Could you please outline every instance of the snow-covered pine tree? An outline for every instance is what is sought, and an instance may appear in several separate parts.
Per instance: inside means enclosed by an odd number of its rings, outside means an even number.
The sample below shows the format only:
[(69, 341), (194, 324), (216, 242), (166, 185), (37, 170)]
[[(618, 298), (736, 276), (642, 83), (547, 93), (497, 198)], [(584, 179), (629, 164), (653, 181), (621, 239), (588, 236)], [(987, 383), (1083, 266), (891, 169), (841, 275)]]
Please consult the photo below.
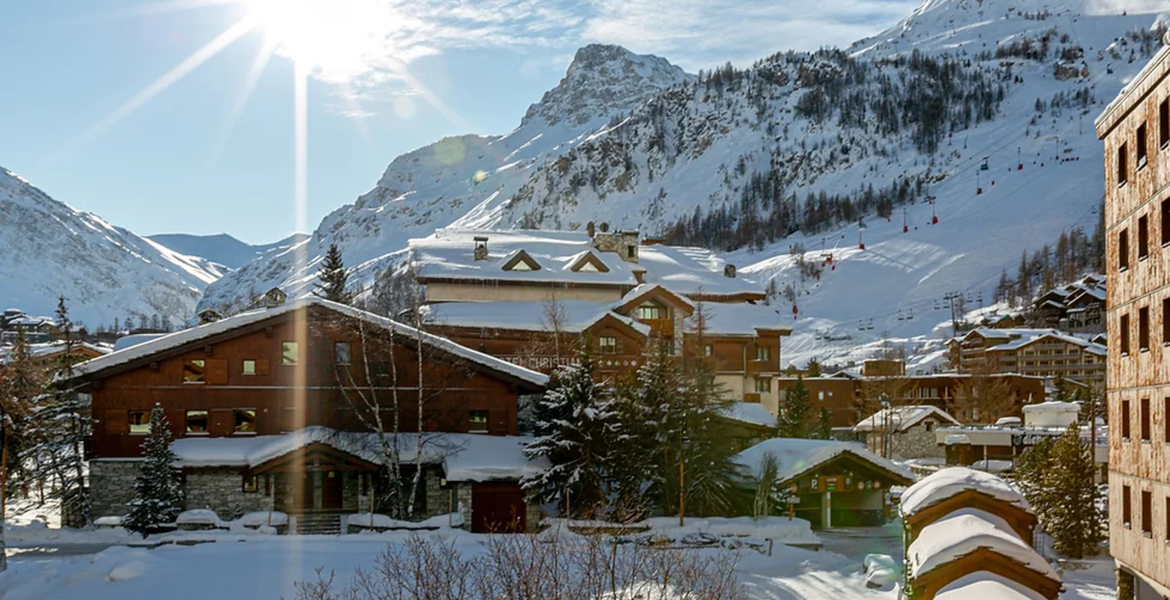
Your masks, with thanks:
[(802, 377), (798, 376), (796, 384), (785, 389), (779, 412), (778, 422), (779, 436), (785, 438), (810, 438), (810, 417), (811, 405), (809, 401), (809, 392), (803, 381)]
[(1051, 486), (1054, 491), (1055, 504), (1050, 512), (1047, 522), (1041, 524), (1054, 540), (1054, 549), (1065, 556), (1078, 559), (1096, 555), (1104, 538), (1102, 526), (1103, 516), (1100, 504), (1100, 491), (1094, 480), (1095, 468), (1091, 448), (1082, 442), (1078, 423), (1073, 422), (1062, 436), (1053, 444), (1051, 471)]
[(590, 356), (582, 354), (579, 364), (563, 366), (554, 374), (554, 383), (535, 407), (535, 439), (526, 446), (524, 453), (531, 458), (544, 457), (551, 463), (547, 469), (522, 481), (524, 488), (538, 493), (542, 501), (557, 504), (563, 514), (581, 515), (604, 509), (605, 494), (603, 482), (613, 459), (613, 447), (620, 434), (619, 415), (612, 390), (603, 383), (594, 380), (594, 366)]
[[(648, 483), (645, 493), (646, 503), (662, 508), (675, 505), (678, 497), (677, 478), (669, 475), (677, 474), (682, 431), (686, 422), (685, 399), (680, 392), (684, 387), (678, 364), (663, 346), (651, 344), (655, 349), (645, 354), (644, 361), (632, 380), (622, 388), (623, 441), (617, 449), (615, 470), (621, 480), (619, 487), (626, 489)], [(627, 504), (632, 493), (622, 494)]]
[(831, 413), (826, 407), (821, 407), (811, 437), (818, 439), (827, 440), (831, 438), (832, 431), (831, 420)]
[(341, 252), (334, 242), (329, 248), (323, 260), (318, 276), (319, 283), (316, 284), (314, 293), (318, 296), (327, 300), (344, 304), (350, 304), (354, 297), (347, 289), (348, 277)]
[(128, 504), (130, 511), (124, 522), (125, 529), (141, 534), (144, 538), (148, 535), (163, 530), (164, 526), (174, 522), (181, 511), (182, 503), (182, 493), (174, 464), (176, 457), (170, 448), (172, 437), (170, 427), (162, 408), (156, 404), (151, 413), (149, 433), (143, 444), (143, 461), (134, 485), (135, 496)]
[(46, 370), (34, 361), (29, 352), (23, 329), (18, 327), (16, 341), (9, 352), (7, 362), (0, 365), (0, 489), (5, 493), (0, 499), (0, 515), (4, 514), (7, 492), (13, 480), (28, 481), (28, 474), (24, 467), (27, 463), (35, 466), (35, 461), (26, 461), (25, 447), (30, 444), (30, 417), (37, 398), (44, 394), (47, 378)]

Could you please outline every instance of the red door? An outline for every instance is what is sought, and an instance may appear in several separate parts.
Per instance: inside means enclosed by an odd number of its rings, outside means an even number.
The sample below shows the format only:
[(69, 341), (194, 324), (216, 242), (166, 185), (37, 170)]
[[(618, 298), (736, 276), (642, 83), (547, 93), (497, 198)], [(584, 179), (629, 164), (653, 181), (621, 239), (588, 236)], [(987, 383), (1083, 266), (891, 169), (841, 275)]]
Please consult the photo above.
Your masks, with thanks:
[(472, 532), (481, 533), (523, 533), (526, 528), (524, 493), (518, 483), (475, 483), (472, 488)]

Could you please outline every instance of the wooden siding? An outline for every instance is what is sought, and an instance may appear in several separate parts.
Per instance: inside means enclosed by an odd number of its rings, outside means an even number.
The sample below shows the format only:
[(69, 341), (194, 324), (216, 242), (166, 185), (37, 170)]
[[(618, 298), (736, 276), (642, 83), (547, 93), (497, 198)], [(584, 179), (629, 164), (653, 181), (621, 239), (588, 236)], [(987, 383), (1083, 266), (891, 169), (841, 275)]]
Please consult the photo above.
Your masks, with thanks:
[[(1170, 247), (1162, 246), (1163, 232), (1162, 203), (1170, 199), (1170, 146), (1160, 145), (1159, 104), (1170, 97), (1170, 84), (1166, 78), (1170, 65), (1163, 50), (1137, 83), (1098, 121), (1098, 133), (1104, 141), (1107, 300), (1108, 360), (1107, 364), (1108, 416), (1112, 425), (1109, 443), (1110, 552), (1115, 558), (1139, 571), (1146, 578), (1170, 587), (1170, 530), (1166, 510), (1170, 497), (1170, 439), (1166, 439), (1166, 398), (1170, 398), (1170, 374), (1167, 370), (1168, 349), (1162, 332), (1165, 319), (1162, 302), (1170, 296)], [(1148, 165), (1137, 165), (1136, 130), (1145, 122), (1147, 131)], [(1149, 310), (1149, 349), (1139, 349), (1139, 312), (1143, 307)], [(1151, 440), (1141, 441), (1141, 399), (1150, 399)], [(1143, 490), (1153, 494), (1153, 524), (1141, 523), (1140, 495)], [(1148, 224), (1148, 256), (1139, 259), (1138, 222), (1144, 216)], [(1122, 402), (1130, 403), (1129, 439), (1121, 438)], [(1129, 489), (1134, 513), (1127, 522), (1122, 514), (1122, 495)], [(1126, 152), (1126, 182), (1120, 182), (1117, 160), (1123, 144)], [(1123, 316), (1128, 316), (1129, 352), (1121, 345)], [(1127, 269), (1121, 269), (1120, 261), (1123, 250), (1129, 259)], [(1120, 247), (1121, 232), (1126, 231), (1127, 248)]]
[[(208, 436), (279, 434), (313, 424), (349, 430), (366, 431), (346, 394), (360, 387), (364, 393), (377, 393), (381, 405), (389, 408), (392, 389), (390, 377), (376, 374), (373, 388), (365, 376), (365, 359), (359, 339), (351, 332), (326, 323), (322, 310), (312, 310), (308, 338), (299, 345), (300, 366), (282, 365), (282, 342), (296, 340), (291, 314), (237, 332), (213, 343), (198, 342), (181, 349), (145, 359), (127, 369), (110, 369), (108, 373), (97, 373), (88, 383), (96, 421), (92, 441), (92, 453), (99, 458), (137, 456), (144, 436), (129, 434), (127, 420), (128, 411), (148, 411), (157, 404), (164, 408), (176, 437), (186, 436), (186, 410), (208, 411)], [(480, 367), (475, 369), (457, 361), (428, 356), (424, 368), (424, 416), (426, 429), (466, 433), (470, 411), (488, 411), (489, 433), (517, 435), (517, 388)], [(398, 389), (404, 431), (413, 431), (417, 425), (418, 371), (417, 354), (409, 340), (399, 336), (393, 354), (398, 373)], [(255, 434), (238, 434), (234, 431), (234, 409), (255, 409)], [(205, 360), (205, 383), (183, 383), (183, 364), (188, 360)], [(334, 364), (334, 345), (338, 340), (351, 343), (351, 367), (339, 367)], [(243, 374), (244, 360), (257, 360), (256, 375)], [(377, 365), (383, 357), (371, 355), (370, 365)], [(297, 371), (303, 369), (304, 379), (298, 382)]]

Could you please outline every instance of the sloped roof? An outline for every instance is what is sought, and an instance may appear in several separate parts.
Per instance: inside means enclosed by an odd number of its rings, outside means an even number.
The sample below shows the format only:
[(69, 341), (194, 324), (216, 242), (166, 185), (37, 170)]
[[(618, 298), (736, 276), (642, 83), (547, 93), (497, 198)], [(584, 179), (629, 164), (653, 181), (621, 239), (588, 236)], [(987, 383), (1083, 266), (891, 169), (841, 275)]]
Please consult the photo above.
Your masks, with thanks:
[(375, 326), (391, 329), (397, 333), (411, 339), (421, 339), (423, 343), (464, 360), (539, 387), (545, 387), (548, 383), (547, 376), (460, 345), (445, 338), (417, 330), (408, 326), (368, 312), (313, 296), (306, 297), (272, 308), (245, 312), (210, 323), (204, 324), (185, 330), (161, 336), (127, 348), (80, 363), (73, 368), (77, 376), (93, 375), (107, 369), (143, 359), (160, 352), (171, 350), (259, 322), (312, 306), (320, 307), (355, 318), (359, 318)]
[(924, 527), (907, 551), (908, 575), (912, 580), (974, 552), (984, 548), (1018, 563), (1023, 567), (1059, 583), (1060, 577), (1046, 560), (1008, 528), (1004, 528), (1002, 521), (989, 521), (976, 514), (951, 514)]
[(729, 419), (755, 425), (767, 427), (777, 427), (777, 419), (766, 407), (759, 403), (739, 402), (735, 402), (728, 406), (723, 412), (725, 416)]
[(978, 571), (960, 577), (944, 586), (934, 596), (935, 600), (1046, 600), (1042, 594), (1008, 578), (986, 571)]
[(854, 427), (853, 431), (860, 432), (876, 431), (882, 429), (888, 415), (892, 426), (895, 431), (902, 432), (911, 428), (928, 417), (933, 416), (942, 421), (956, 425), (960, 424), (956, 419), (941, 409), (931, 405), (916, 405), (912, 406), (902, 406), (883, 409), (863, 420)]
[(914, 481), (916, 477), (908, 470), (867, 450), (862, 444), (838, 441), (784, 438), (775, 438), (758, 443), (731, 458), (734, 462), (750, 470), (756, 467), (763, 456), (769, 454), (775, 455), (779, 462), (778, 480), (783, 482), (796, 478), (844, 454), (848, 454), (862, 461), (870, 463), (879, 470), (887, 472), (893, 479), (901, 480), (901, 486)]
[(940, 470), (919, 481), (904, 492), (901, 499), (900, 510), (903, 516), (910, 516), (922, 510), (969, 490), (979, 492), (995, 498), (1003, 503), (1016, 506), (1030, 512), (1030, 506), (1021, 493), (1001, 478), (991, 474), (964, 467), (949, 467)]
[[(439, 326), (475, 327), (531, 331), (552, 331), (546, 315), (550, 305), (544, 301), (526, 301), (512, 302), (502, 301), (498, 302), (454, 302), (436, 303), (423, 307), (426, 323)], [(557, 300), (563, 319), (559, 328), (566, 333), (579, 333), (588, 329), (606, 316), (610, 316), (629, 326), (642, 335), (650, 335), (650, 327), (631, 318), (611, 311), (615, 303), (581, 300)]]
[[(376, 433), (338, 431), (325, 427), (314, 426), (286, 434), (248, 437), (188, 437), (174, 441), (171, 447), (177, 457), (176, 465), (180, 467), (256, 467), (314, 443), (325, 445), (375, 464), (383, 463), (381, 444)], [(524, 456), (523, 448), (532, 438), (517, 436), (496, 436), (481, 434), (440, 433), (399, 433), (398, 437), (399, 459), (403, 462), (415, 462), (421, 447), (422, 462), (430, 464), (442, 463), (448, 479), (456, 481), (486, 481), (504, 479), (518, 479), (545, 469), (548, 463), (544, 458), (531, 460)]]

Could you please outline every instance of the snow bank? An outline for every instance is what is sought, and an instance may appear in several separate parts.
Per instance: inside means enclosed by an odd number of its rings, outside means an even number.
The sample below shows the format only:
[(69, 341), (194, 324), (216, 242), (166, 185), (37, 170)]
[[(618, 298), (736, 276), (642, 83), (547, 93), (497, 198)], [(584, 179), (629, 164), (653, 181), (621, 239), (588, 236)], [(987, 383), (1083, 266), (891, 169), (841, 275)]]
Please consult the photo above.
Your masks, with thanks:
[(771, 539), (779, 543), (812, 544), (820, 545), (821, 541), (812, 531), (809, 521), (797, 518), (790, 521), (785, 517), (766, 517), (758, 520), (748, 517), (722, 518), (718, 517), (702, 518), (686, 518), (683, 526), (679, 526), (677, 517), (655, 517), (631, 524), (624, 524), (592, 520), (588, 521), (559, 519), (548, 519), (544, 521), (554, 529), (561, 527), (568, 529), (625, 530), (643, 533), (665, 541), (680, 541), (689, 536), (708, 535), (717, 538), (747, 538), (759, 540)]
[(1044, 596), (1039, 593), (1016, 582), (996, 574), (984, 571), (978, 571), (959, 578), (943, 587), (939, 591), (935, 596), (935, 600), (1044, 600)]
[(364, 513), (349, 515), (346, 519), (346, 524), (351, 527), (358, 528), (384, 530), (429, 530), (460, 527), (464, 524), (463, 514), (457, 512), (432, 517), (420, 522), (397, 520), (391, 519), (388, 515)]
[(1001, 520), (988, 520), (977, 514), (953, 514), (924, 528), (908, 550), (909, 577), (913, 579), (961, 558), (979, 549), (984, 548), (1017, 562), (1024, 567), (1055, 581), (1059, 582), (1060, 578), (1048, 562), (1023, 541)]
[(95, 527), (119, 527), (122, 525), (124, 517), (120, 516), (105, 516), (97, 518), (94, 522)]
[(226, 527), (227, 523), (219, 519), (218, 515), (214, 511), (206, 509), (194, 509), (181, 512), (174, 523), (179, 526), (198, 526), (221, 527)]
[(939, 471), (923, 479), (912, 486), (903, 494), (900, 509), (903, 516), (910, 516), (923, 509), (934, 505), (968, 490), (973, 490), (990, 496), (1007, 504), (1014, 505), (1030, 512), (1031, 508), (1023, 495), (1001, 478), (985, 472), (963, 467), (950, 467)]
[(284, 526), (288, 524), (288, 514), (277, 511), (259, 511), (245, 514), (241, 518), (234, 522), (239, 524), (244, 527), (277, 526)]

